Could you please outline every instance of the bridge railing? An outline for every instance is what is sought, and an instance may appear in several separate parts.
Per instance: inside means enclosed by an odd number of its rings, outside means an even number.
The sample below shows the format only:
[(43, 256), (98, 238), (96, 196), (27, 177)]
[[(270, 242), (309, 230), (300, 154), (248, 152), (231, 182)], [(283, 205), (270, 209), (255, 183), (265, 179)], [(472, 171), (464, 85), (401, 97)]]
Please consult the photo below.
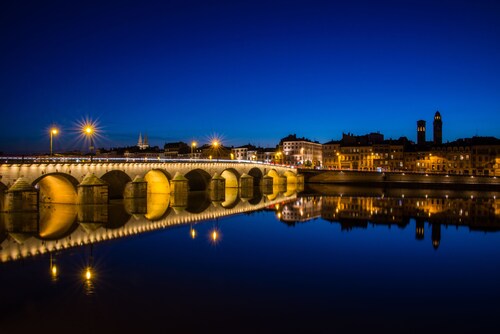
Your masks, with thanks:
[(104, 163), (108, 162), (115, 163), (230, 163), (253, 164), (258, 164), (291, 168), (295, 168), (295, 166), (284, 165), (260, 161), (242, 160), (216, 159), (204, 159), (198, 158), (178, 159), (155, 157), (109, 157), (87, 156), (69, 156), (63, 157), (41, 156), (4, 156), (0, 158), (0, 164), (14, 164), (37, 163), (77, 163), (81, 164), (96, 163)]

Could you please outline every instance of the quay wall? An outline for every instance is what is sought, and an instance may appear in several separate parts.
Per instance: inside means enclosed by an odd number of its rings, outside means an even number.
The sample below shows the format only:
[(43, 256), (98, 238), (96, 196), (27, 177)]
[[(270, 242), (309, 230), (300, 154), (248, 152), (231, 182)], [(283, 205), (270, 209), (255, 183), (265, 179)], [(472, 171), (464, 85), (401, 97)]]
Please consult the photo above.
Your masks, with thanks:
[(454, 175), (415, 173), (387, 172), (346, 171), (316, 170), (302, 169), (298, 172), (304, 175), (304, 182), (307, 184), (332, 184), (373, 185), (383, 187), (405, 187), (410, 188), (414, 187), (443, 189), (445, 188), (454, 189), (452, 188), (469, 189), (500, 190), (500, 178), (483, 176)]

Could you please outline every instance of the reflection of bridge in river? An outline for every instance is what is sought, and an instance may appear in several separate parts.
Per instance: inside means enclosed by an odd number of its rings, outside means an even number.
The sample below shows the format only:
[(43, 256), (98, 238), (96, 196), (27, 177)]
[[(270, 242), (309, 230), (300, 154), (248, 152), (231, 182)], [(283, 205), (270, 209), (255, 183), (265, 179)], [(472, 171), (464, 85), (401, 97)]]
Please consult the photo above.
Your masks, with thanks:
[(4, 262), (103, 241), (179, 225), (194, 224), (202, 221), (261, 209), (291, 200), (296, 198), (295, 186), (290, 184), (287, 188), (275, 186), (271, 194), (263, 194), (260, 187), (254, 188), (251, 197), (247, 197), (243, 189), (227, 188), (223, 199), (213, 201), (208, 192), (188, 192), (183, 200), (174, 200), (175, 194), (150, 194), (144, 199), (127, 199), (109, 204), (95, 205), (45, 204), (40, 207), (39, 212), (32, 213), (26, 212), (0, 213), (0, 262)]
[(425, 224), (431, 225), (431, 237), (432, 243), (435, 248), (439, 246), (441, 238), (441, 226), (463, 226), (475, 231), (500, 231), (500, 198), (498, 193), (494, 192), (439, 190), (411, 189), (390, 189), (337, 186), (319, 187), (314, 192), (314, 187), (309, 186), (313, 190), (282, 206), (277, 214), (279, 219), (289, 225), (294, 225), (299, 222), (305, 222), (317, 218), (340, 224), (342, 230), (350, 231), (355, 228), (366, 228), (370, 226), (393, 225), (403, 228), (409, 225), (410, 220), (415, 220), (415, 239), (420, 240), (424, 239)]

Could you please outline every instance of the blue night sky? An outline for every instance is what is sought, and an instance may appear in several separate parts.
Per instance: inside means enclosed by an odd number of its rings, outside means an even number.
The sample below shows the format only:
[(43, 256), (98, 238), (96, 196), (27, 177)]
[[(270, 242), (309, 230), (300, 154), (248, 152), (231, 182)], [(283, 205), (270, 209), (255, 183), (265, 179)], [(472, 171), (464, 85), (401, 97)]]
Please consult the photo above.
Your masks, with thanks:
[(292, 133), (322, 142), (341, 138), (343, 131), (358, 134), (380, 131), (387, 138), (407, 137), (416, 141), (416, 120), (425, 119), (428, 125), (427, 140), (431, 139), (431, 126), (434, 113), (439, 108), (443, 118), (443, 141), (477, 135), (500, 137), (500, 1), (409, 1), (188, 1), (21, 1), (2, 1), (0, 12), (0, 107), (1, 115), (0, 152), (48, 152), (48, 128), (56, 123), (63, 132), (54, 140), (56, 150), (81, 149), (76, 124), (86, 118), (97, 120), (101, 131), (95, 146), (110, 147), (136, 144), (139, 132), (147, 133), (153, 146), (177, 140), (206, 142), (215, 134), (222, 136), (224, 145), (253, 144), (272, 147), (283, 137)]

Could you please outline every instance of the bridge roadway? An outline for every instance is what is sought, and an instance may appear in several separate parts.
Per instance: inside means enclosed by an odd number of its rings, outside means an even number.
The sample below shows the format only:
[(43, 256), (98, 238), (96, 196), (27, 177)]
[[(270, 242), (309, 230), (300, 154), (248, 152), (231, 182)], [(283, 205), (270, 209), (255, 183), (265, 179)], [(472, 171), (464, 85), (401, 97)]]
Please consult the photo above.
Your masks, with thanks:
[(147, 183), (147, 193), (171, 193), (172, 179), (178, 176), (186, 180), (188, 189), (193, 191), (209, 189), (210, 181), (215, 177), (222, 177), (225, 188), (237, 188), (242, 186), (242, 176), (253, 181), (254, 186), (262, 185), (264, 179), (273, 180), (271, 185), (288, 184), (295, 184), (303, 182), (297, 173), (296, 169), (286, 166), (244, 161), (226, 160), (204, 160), (200, 159), (192, 160), (142, 159), (122, 159), (78, 157), (74, 158), (8, 157), (0, 157), (0, 199), (3, 203), (6, 192), (13, 186), (15, 182), (21, 179), (36, 189), (40, 203), (59, 203), (74, 204), (78, 202), (77, 188), (87, 175), (94, 175), (107, 185), (109, 199), (122, 198), (127, 184), (134, 180), (137, 176)]
[(172, 207), (167, 198), (162, 195), (149, 195), (155, 198), (148, 198), (146, 210), (141, 213), (131, 212), (130, 208), (134, 208), (139, 201), (135, 199), (128, 203), (124, 200), (125, 207), (119, 203), (107, 205), (93, 205), (87, 206), (59, 204), (45, 204), (40, 209), (40, 215), (27, 213), (1, 213), (0, 218), (5, 221), (0, 222), (0, 262), (7, 262), (29, 257), (95, 243), (181, 225), (196, 224), (206, 220), (211, 220), (226, 216), (248, 212), (272, 207), (278, 209), (286, 202), (296, 199), (295, 185), (289, 184), (283, 193), (283, 187), (273, 187), (273, 193), (265, 195), (259, 194), (249, 199), (241, 198), (238, 193), (238, 189), (230, 188), (226, 189), (226, 200), (222, 202), (212, 202), (206, 196), (192, 208), (188, 202), (186, 207)]

